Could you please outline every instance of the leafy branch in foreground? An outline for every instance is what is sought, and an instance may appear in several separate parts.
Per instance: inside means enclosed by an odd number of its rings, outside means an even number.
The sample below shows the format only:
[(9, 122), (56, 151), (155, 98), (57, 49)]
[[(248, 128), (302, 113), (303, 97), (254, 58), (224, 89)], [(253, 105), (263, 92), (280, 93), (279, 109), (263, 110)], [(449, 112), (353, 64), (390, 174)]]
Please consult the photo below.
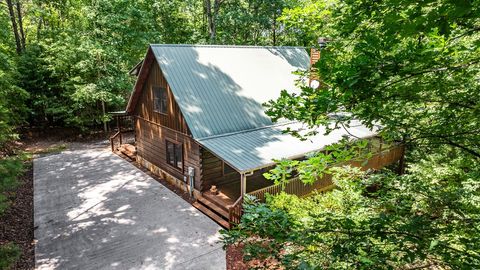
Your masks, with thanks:
[(432, 155), (410, 168), (411, 174), (400, 176), (388, 172), (370, 175), (355, 168), (347, 167), (335, 169), (333, 173), (335, 184), (339, 187), (328, 193), (315, 195), (308, 198), (299, 198), (294, 195), (283, 194), (269, 197), (266, 203), (259, 203), (252, 200), (246, 200), (244, 217), (238, 227), (229, 232), (224, 232), (224, 240), (226, 244), (241, 242), (245, 244), (246, 258), (276, 258), (288, 269), (353, 269), (398, 269), (428, 266), (450, 267), (454, 269), (471, 269), (480, 266), (480, 184), (476, 180), (480, 172), (466, 168), (472, 165), (470, 160), (462, 158), (447, 160), (441, 155)]
[[(270, 197), (265, 204), (247, 201), (245, 217), (236, 229), (224, 233), (225, 243), (244, 242), (247, 255), (251, 258), (273, 258), (289, 269), (415, 269), (437, 267), (449, 269), (480, 269), (480, 117), (480, 62), (479, 1), (383, 1), (349, 0), (323, 5), (325, 17), (317, 18), (319, 12), (312, 12), (312, 3), (321, 2), (314, 0), (305, 4), (303, 13), (299, 8), (285, 11), (282, 18), (288, 20), (288, 27), (305, 31), (310, 36), (325, 36), (330, 40), (315, 67), (322, 86), (316, 90), (302, 84), (298, 93), (283, 91), (278, 99), (267, 103), (267, 114), (274, 119), (284, 119), (301, 121), (312, 130), (321, 125), (327, 128), (342, 128), (353, 121), (359, 121), (369, 128), (381, 125), (380, 135), (386, 140), (403, 142), (408, 146), (406, 174), (399, 176), (387, 171), (364, 174), (355, 169), (332, 170), (338, 189), (306, 198), (283, 194)], [(284, 182), (290, 177), (298, 176), (309, 161), (283, 162), (268, 175), (273, 180)], [(308, 172), (323, 172), (325, 163), (315, 162), (315, 158), (329, 159), (321, 155), (312, 155)], [(308, 32), (304, 26), (305, 22), (312, 26), (313, 32)], [(347, 117), (332, 118), (331, 116), (346, 113)]]

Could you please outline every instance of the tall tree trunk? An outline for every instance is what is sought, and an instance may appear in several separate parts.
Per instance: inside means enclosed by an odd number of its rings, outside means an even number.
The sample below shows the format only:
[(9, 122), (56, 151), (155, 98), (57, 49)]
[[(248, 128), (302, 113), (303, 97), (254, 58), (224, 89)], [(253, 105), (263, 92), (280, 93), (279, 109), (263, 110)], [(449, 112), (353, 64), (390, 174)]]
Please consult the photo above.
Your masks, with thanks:
[(276, 11), (274, 11), (273, 18), (272, 32), (272, 36), (273, 46), (276, 46)]
[(222, 1), (220, 0), (214, 0), (213, 15), (213, 17), (212, 22), (213, 20), (212, 31), (213, 35), (211, 36), (212, 38), (212, 42), (215, 42), (216, 40), (216, 23), (220, 7), (220, 5)]
[(25, 43), (26, 41), (24, 31), (22, 15), (21, 9), (21, 5), (20, 0), (17, 0), (16, 6), (17, 10), (17, 14), (18, 22), (20, 33), (20, 38), (22, 49), (23, 50), (25, 50)]
[(211, 0), (204, 0), (204, 8), (205, 14), (207, 18), (209, 37), (209, 42), (211, 43), (215, 43), (216, 37), (216, 21), (220, 8), (221, 4), (224, 0), (214, 0), (213, 7), (213, 11), (212, 9), (212, 5)]
[(21, 40), (18, 31), (13, 5), (11, 0), (6, 0), (7, 6), (9, 11), (10, 19), (11, 17), (12, 29), (14, 34), (16, 45), (16, 50), (19, 55), (22, 51), (22, 49)]

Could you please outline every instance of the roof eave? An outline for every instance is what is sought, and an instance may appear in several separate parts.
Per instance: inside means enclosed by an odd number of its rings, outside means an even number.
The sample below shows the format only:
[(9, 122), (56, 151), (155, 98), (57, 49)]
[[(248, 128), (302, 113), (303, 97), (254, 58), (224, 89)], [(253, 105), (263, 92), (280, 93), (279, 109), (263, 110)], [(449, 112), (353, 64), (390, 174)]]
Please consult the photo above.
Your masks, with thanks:
[(133, 112), (141, 94), (141, 91), (146, 80), (147, 79), (149, 70), (154, 58), (152, 50), (150, 46), (147, 50), (145, 58), (141, 61), (141, 65), (140, 69), (138, 73), (137, 79), (133, 88), (132, 94), (131, 94), (125, 110), (126, 112), (131, 113)]

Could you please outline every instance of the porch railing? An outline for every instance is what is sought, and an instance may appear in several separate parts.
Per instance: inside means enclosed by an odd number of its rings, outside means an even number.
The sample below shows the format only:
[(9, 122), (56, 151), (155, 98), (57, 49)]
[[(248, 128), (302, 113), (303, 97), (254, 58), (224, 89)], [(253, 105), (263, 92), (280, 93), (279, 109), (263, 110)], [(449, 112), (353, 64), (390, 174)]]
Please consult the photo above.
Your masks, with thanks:
[(110, 137), (110, 141), (112, 153), (113, 152), (115, 151), (117, 147), (115, 147), (115, 142), (118, 138), (119, 143), (118, 146), (121, 146), (122, 144), (122, 133), (123, 132), (119, 131), (114, 134), (114, 135)]
[(330, 190), (334, 188), (334, 185), (331, 179), (331, 175), (326, 174), (322, 179), (316, 181), (312, 184), (305, 184), (298, 178), (291, 179), (283, 188), (280, 184), (270, 186), (257, 190), (253, 191), (247, 194), (256, 197), (260, 201), (264, 202), (266, 198), (266, 194), (275, 195), (279, 194), (283, 191), (289, 194), (294, 194), (300, 197), (306, 196), (310, 194), (315, 190), (318, 192), (322, 192)]
[(129, 132), (134, 131), (134, 116), (128, 115), (113, 115), (112, 119), (109, 123), (110, 130), (114, 132), (116, 131)]
[[(109, 138), (111, 146), (111, 150), (114, 151), (120, 146), (123, 144), (123, 135), (124, 133), (128, 133), (134, 131), (134, 117), (130, 115), (126, 114), (126, 112), (111, 112), (113, 113), (109, 113), (113, 116), (112, 122), (116, 122), (116, 126), (112, 128), (110, 124), (110, 127), (112, 131), (116, 131), (116, 133)], [(118, 142), (118, 145), (116, 145), (116, 142)]]
[[(289, 194), (294, 194), (301, 197), (309, 195), (314, 191), (323, 192), (333, 189), (335, 187), (330, 174), (324, 174), (322, 178), (316, 181), (312, 184), (305, 184), (298, 178), (294, 178), (292, 179), (282, 187), (281, 184), (274, 185), (250, 192), (247, 194), (257, 197), (260, 201), (264, 202), (267, 194), (275, 195), (283, 191)], [(383, 149), (381, 144), (378, 152), (373, 154), (366, 164), (361, 164), (365, 161), (352, 161), (344, 163), (349, 164), (353, 166), (362, 167), (362, 169), (378, 169), (399, 160), (402, 156), (404, 152), (404, 145), (395, 145), (385, 149)]]
[(240, 223), (240, 220), (243, 213), (243, 196), (240, 196), (235, 203), (228, 208), (229, 216), (229, 222), (231, 225)]

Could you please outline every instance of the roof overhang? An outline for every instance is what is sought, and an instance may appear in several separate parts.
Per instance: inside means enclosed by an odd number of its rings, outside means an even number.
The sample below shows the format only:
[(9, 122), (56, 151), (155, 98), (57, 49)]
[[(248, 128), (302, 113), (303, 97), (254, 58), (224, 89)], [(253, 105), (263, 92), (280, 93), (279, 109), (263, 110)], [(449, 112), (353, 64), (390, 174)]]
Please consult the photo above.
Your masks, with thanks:
[(143, 61), (143, 59), (135, 65), (128, 73), (130, 75), (134, 76), (138, 76), (138, 75), (140, 72), (141, 67), (142, 67), (144, 59)]
[(131, 95), (128, 102), (126, 109), (127, 114), (133, 112), (141, 94), (143, 86), (146, 81), (147, 77), (148, 77), (151, 66), (155, 59), (151, 47), (149, 47), (146, 54), (145, 59), (136, 65), (140, 65), (138, 75)]
[(116, 116), (123, 116), (130, 115), (125, 111), (115, 111), (113, 112), (108, 112), (109, 115)]
[(320, 151), (330, 144), (336, 143), (346, 137), (353, 139), (364, 139), (374, 137), (377, 133), (362, 125), (358, 121), (354, 121), (347, 129), (338, 129), (334, 130), (328, 134), (325, 134), (326, 129), (321, 127), (317, 129), (317, 135), (311, 136), (306, 140), (302, 140), (282, 131), (288, 128), (295, 130), (303, 129), (302, 123), (294, 122), (283, 123), (261, 128), (234, 133), (198, 139), (197, 141), (204, 147), (226, 163), (240, 173), (246, 173), (269, 167), (275, 165), (274, 160), (287, 159), (297, 159), (305, 157), (309, 153)]

